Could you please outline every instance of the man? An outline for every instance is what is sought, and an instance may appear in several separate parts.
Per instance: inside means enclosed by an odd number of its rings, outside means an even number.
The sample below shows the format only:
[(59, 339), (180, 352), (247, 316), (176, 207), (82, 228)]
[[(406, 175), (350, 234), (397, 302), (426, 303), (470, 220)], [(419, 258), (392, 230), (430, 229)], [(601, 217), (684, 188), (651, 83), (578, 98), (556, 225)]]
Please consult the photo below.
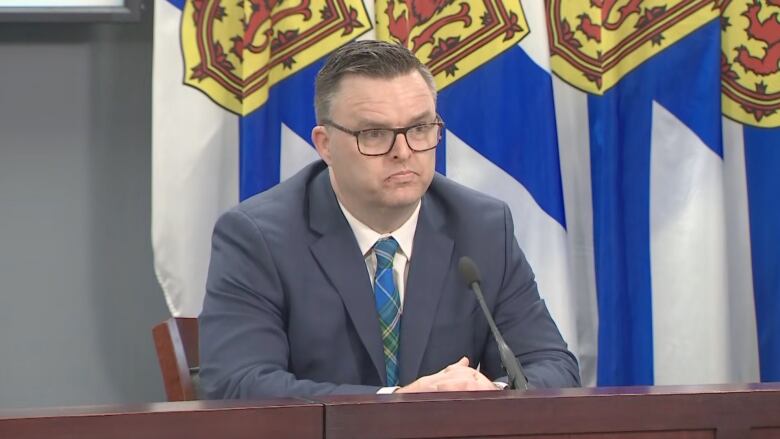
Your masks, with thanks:
[(483, 271), (482, 287), (497, 324), (525, 370), (530, 385), (538, 387), (579, 386), (578, 367), (539, 296), (531, 269), (514, 239), (512, 218), (506, 205), (434, 174), (435, 151), (444, 127), (436, 112), (436, 91), (431, 73), (404, 47), (373, 41), (350, 43), (336, 51), (317, 75), (315, 97), (318, 125), (312, 129), (312, 141), (322, 159), (270, 190), (247, 200), (221, 217), (215, 227), (205, 303), (200, 319), (201, 383), (207, 398), (251, 398), (304, 395), (475, 390), (497, 390), (505, 380), (494, 340), (476, 299), (457, 272), (459, 257), (470, 256)]

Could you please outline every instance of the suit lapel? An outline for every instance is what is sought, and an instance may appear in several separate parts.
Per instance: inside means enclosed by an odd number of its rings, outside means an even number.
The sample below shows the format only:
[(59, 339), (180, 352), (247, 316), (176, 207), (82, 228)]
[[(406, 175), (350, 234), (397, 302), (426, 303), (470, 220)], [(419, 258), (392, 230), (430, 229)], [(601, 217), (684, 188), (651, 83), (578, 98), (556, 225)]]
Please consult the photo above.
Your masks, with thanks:
[(454, 243), (451, 238), (442, 232), (440, 227), (441, 219), (433, 204), (424, 197), (415, 234), (413, 251), (405, 293), (401, 326), (400, 357), (400, 382), (404, 385), (413, 381), (418, 377), (421, 361), (427, 345), (440, 298), (443, 292), (443, 283), (449, 271)]
[(383, 384), (387, 384), (383, 348), (370, 280), (363, 257), (351, 229), (339, 207), (326, 170), (317, 176), (310, 184), (308, 205), (311, 228), (321, 234), (320, 238), (313, 242), (310, 247), (315, 258), (325, 274), (339, 293), (356, 330), (372, 361)]

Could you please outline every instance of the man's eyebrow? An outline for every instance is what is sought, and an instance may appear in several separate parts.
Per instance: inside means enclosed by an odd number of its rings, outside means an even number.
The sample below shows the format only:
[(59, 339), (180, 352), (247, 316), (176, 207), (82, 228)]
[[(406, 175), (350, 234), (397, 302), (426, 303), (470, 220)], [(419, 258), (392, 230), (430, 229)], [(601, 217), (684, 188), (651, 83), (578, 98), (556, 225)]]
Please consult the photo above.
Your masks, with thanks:
[(416, 117), (411, 120), (411, 125), (423, 123), (426, 123), (433, 122), (436, 117), (436, 115), (437, 114), (426, 111), (426, 112), (422, 113)]
[[(390, 124), (371, 119), (359, 117), (355, 117), (355, 123), (359, 130), (368, 129), (372, 129), (379, 128), (377, 129), (390, 128), (401, 128), (399, 127), (391, 126)], [(428, 123), (433, 122), (436, 117), (436, 113), (432, 113), (427, 111), (411, 119), (411, 121), (405, 126), (411, 126), (423, 123)]]
[[(406, 126), (411, 126), (423, 123), (427, 123), (432, 122), (436, 119), (436, 113), (425, 112), (420, 114), (419, 116), (413, 118), (408, 122)], [(358, 119), (357, 124), (361, 126), (365, 126), (371, 128), (402, 128), (400, 127), (390, 126), (389, 124), (378, 122), (374, 120), (366, 119)]]
[(388, 127), (389, 125), (372, 119), (362, 118), (356, 118), (355, 121), (356, 125), (361, 129), (384, 128)]

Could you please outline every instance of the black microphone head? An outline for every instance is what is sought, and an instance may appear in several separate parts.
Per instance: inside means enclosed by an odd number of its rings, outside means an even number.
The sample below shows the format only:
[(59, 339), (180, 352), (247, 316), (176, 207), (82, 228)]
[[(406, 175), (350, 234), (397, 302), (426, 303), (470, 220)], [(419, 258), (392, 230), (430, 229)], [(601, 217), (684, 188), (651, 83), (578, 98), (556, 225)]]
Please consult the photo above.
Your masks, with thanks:
[(473, 260), (467, 256), (462, 256), (459, 261), (459, 270), (462, 277), (465, 281), (468, 286), (470, 286), (475, 283), (480, 283), (481, 276), (477, 267)]

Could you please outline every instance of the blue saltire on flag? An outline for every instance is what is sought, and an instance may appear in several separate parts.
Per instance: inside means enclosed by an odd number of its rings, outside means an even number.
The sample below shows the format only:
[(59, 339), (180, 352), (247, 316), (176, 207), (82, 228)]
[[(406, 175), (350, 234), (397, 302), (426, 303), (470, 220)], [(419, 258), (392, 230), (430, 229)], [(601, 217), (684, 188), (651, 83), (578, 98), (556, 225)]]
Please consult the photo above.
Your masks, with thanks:
[(240, 196), (242, 200), (267, 189), (278, 183), (280, 179), (281, 124), (284, 123), (300, 137), (309, 140), (311, 130), (316, 124), (314, 113), (314, 80), (324, 61), (319, 60), (271, 88), (268, 100), (262, 107), (240, 119)]
[(598, 385), (649, 385), (654, 383), (654, 370), (652, 312), (652, 285), (650, 261), (650, 175), (651, 107), (654, 100), (661, 103), (681, 120), (718, 154), (722, 154), (720, 135), (719, 24), (712, 22), (643, 63), (602, 96), (589, 96), (589, 111), (596, 281), (599, 312)]
[(538, 67), (520, 47), (515, 46), (443, 90), (439, 96), (439, 111), (450, 130), (481, 154), (513, 177), (528, 190), (542, 209), (565, 228), (565, 220), (551, 79), (550, 74)]
[(744, 137), (748, 191), (754, 289), (759, 351), (761, 381), (780, 381), (780, 128), (770, 129), (766, 128), (744, 127)]

